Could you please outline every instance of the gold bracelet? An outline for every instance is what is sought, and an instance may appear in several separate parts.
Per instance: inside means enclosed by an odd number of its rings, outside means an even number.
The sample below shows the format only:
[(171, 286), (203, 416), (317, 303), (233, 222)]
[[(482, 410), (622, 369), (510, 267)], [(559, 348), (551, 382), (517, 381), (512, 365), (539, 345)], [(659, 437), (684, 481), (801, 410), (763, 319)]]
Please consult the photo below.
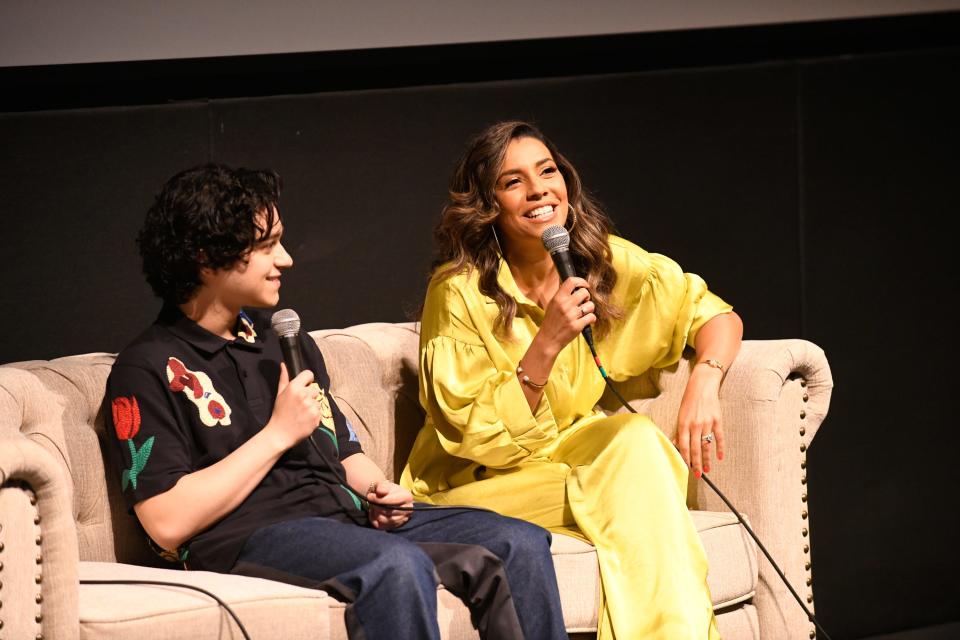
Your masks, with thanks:
[(546, 380), (542, 383), (537, 383), (531, 380), (524, 372), (522, 366), (518, 363), (516, 373), (522, 384), (525, 384), (536, 390), (542, 390), (547, 384), (548, 380)]
[(702, 364), (718, 369), (725, 374), (725, 368), (723, 364), (719, 360), (713, 359), (707, 359), (696, 363), (698, 364)]

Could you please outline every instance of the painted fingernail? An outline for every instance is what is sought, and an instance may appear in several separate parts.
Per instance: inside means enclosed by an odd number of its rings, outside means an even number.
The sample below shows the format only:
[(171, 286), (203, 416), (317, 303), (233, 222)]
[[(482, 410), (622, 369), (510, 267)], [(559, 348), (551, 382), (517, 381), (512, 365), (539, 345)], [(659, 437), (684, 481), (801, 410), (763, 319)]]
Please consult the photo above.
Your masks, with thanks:
[(694, 472), (696, 477), (699, 478), (701, 477), (701, 472), (698, 470), (697, 470)]
[(717, 455), (718, 460), (723, 460), (724, 457), (724, 453), (722, 452), (718, 452)]

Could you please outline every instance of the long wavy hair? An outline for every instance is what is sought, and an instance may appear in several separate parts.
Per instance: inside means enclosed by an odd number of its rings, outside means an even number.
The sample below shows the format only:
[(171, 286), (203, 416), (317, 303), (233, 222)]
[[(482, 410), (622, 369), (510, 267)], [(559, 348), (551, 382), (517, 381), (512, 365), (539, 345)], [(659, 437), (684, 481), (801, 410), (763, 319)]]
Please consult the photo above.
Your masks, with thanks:
[(506, 121), (491, 125), (472, 139), (457, 164), (449, 185), (448, 198), (434, 232), (436, 250), (431, 269), (432, 277), (440, 278), (474, 269), (479, 270), (479, 291), (496, 302), (499, 312), (494, 324), (494, 333), (508, 339), (511, 335), (510, 328), (517, 311), (516, 301), (499, 286), (497, 279), (501, 256), (493, 227), (500, 212), (495, 190), (496, 180), (502, 166), (509, 143), (517, 138), (533, 138), (544, 144), (551, 154), (566, 184), (569, 204), (576, 210), (568, 214), (565, 225), (570, 235), (570, 248), (576, 270), (588, 281), (598, 320), (594, 326), (594, 332), (603, 336), (612, 320), (622, 316), (622, 311), (611, 302), (610, 296), (617, 278), (612, 264), (608, 236), (614, 226), (599, 204), (586, 193), (576, 170), (570, 162), (535, 125), (521, 121)]

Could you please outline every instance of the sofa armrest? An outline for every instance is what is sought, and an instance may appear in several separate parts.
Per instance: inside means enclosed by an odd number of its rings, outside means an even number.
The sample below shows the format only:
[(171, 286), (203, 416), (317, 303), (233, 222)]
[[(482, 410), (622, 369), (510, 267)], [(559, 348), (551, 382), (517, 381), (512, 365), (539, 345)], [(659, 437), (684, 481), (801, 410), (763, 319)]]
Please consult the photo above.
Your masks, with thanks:
[[(721, 396), (730, 457), (714, 469), (710, 477), (740, 511), (749, 514), (753, 528), (809, 609), (813, 611), (813, 600), (810, 547), (811, 540), (806, 471), (806, 452), (826, 416), (833, 387), (831, 373), (824, 352), (814, 344), (803, 340), (747, 341), (728, 374)], [(760, 627), (764, 637), (806, 637), (813, 626), (766, 559), (762, 559), (756, 598)], [(708, 510), (723, 510), (723, 504), (704, 483), (697, 483), (697, 503)]]
[[(810, 525), (806, 481), (806, 451), (826, 415), (832, 391), (832, 377), (824, 352), (812, 342), (796, 339), (779, 340), (746, 340), (725, 379), (720, 393), (726, 437), (726, 459), (711, 466), (710, 478), (743, 514), (809, 608), (813, 607), (810, 565)], [(758, 610), (761, 633), (764, 638), (806, 637), (813, 626), (766, 559), (760, 559), (760, 577), (754, 602)], [(678, 408), (694, 362), (691, 352), (677, 366), (662, 370), (634, 386), (631, 404), (649, 415), (671, 438), (675, 433)], [(697, 481), (691, 474), (690, 507), (710, 511), (727, 511), (726, 507), (705, 483)]]
[(40, 445), (17, 433), (6, 432), (0, 435), (0, 571), (3, 637), (22, 638), (44, 637), (71, 640), (79, 638), (78, 605), (78, 548), (76, 527), (72, 515), (72, 502), (64, 468)]

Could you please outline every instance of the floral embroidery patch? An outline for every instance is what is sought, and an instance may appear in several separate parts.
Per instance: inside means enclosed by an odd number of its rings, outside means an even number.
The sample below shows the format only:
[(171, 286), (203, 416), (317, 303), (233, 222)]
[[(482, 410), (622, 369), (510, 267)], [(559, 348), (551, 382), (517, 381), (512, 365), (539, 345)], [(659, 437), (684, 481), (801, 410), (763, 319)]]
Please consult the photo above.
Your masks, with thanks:
[(127, 442), (131, 456), (131, 466), (122, 472), (122, 490), (125, 491), (130, 484), (135, 490), (137, 487), (137, 478), (145, 466), (150, 456), (154, 442), (156, 436), (151, 436), (143, 443), (139, 449), (134, 445), (134, 438), (138, 434), (140, 426), (140, 415), (138, 403), (134, 395), (129, 397), (117, 397), (112, 402), (112, 412), (115, 431), (119, 439)]
[(168, 357), (166, 371), (170, 390), (176, 393), (182, 392), (197, 407), (201, 422), (208, 427), (212, 427), (218, 424), (226, 426), (231, 424), (230, 415), (232, 411), (222, 396), (214, 389), (212, 381), (208, 375), (200, 371), (195, 372), (186, 368), (182, 361), (174, 357)]
[(354, 429), (352, 424), (349, 419), (345, 417), (345, 422), (349, 435), (348, 441), (353, 442), (359, 443), (360, 441)]
[(237, 336), (249, 343), (254, 343), (256, 339), (257, 335), (252, 321), (246, 313), (241, 310), (239, 314), (238, 321)]
[(314, 388), (316, 392), (315, 399), (319, 406), (320, 410), (320, 426), (324, 427), (327, 434), (333, 439), (335, 446), (338, 446), (335, 430), (335, 424), (332, 412), (332, 408), (328, 398), (322, 388), (316, 383), (311, 383), (310, 387)]

